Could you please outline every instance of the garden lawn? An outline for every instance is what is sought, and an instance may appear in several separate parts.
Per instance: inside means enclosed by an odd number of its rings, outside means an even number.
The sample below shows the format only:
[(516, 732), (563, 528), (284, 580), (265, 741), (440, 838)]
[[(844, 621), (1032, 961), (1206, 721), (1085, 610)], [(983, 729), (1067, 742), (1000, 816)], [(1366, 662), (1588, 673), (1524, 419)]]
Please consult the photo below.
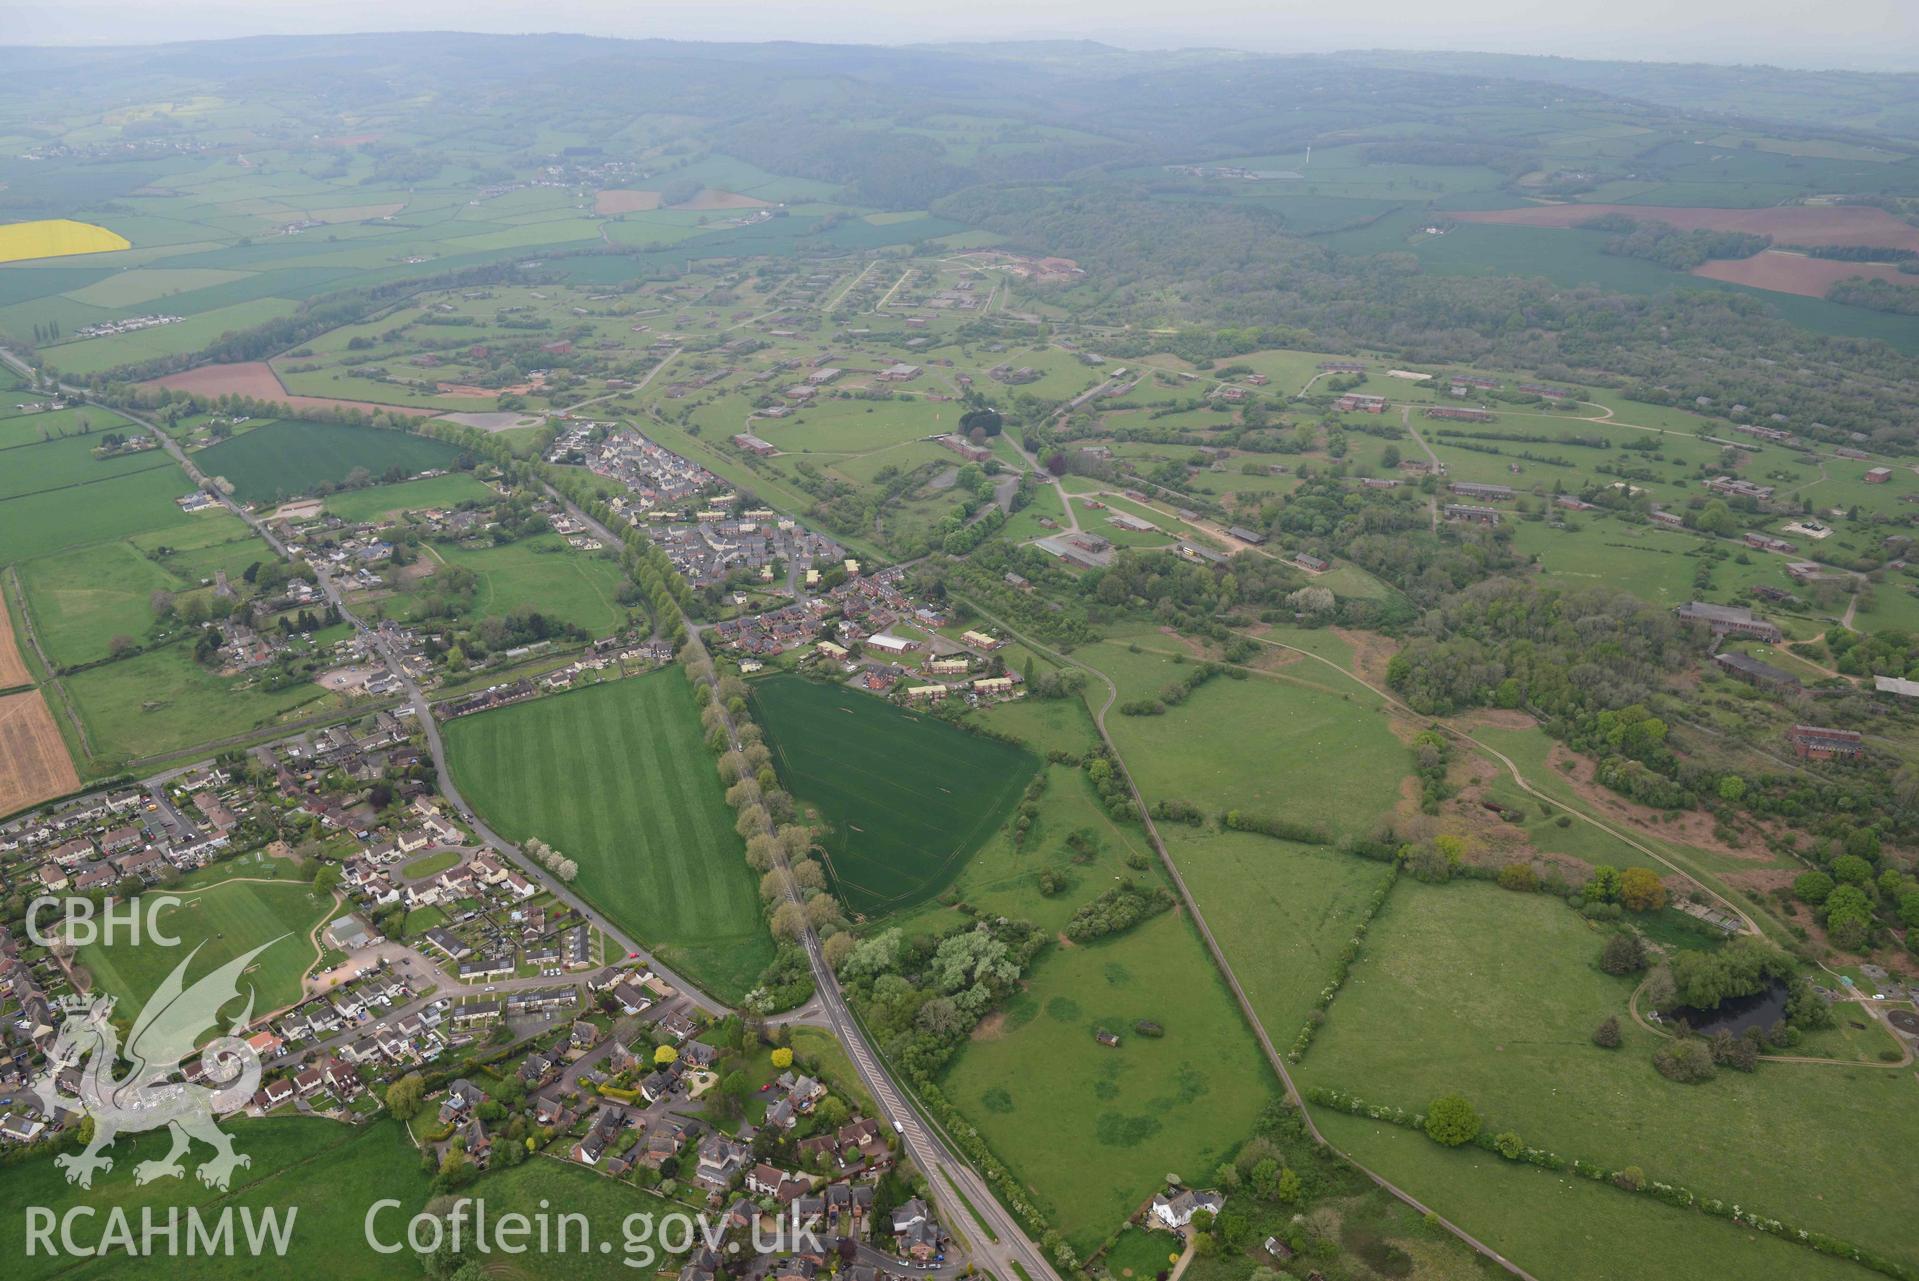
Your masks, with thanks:
[[(1030, 970), (1025, 988), (980, 1028), (946, 1071), (941, 1089), (974, 1123), (1082, 1257), (1098, 1246), (1174, 1172), (1202, 1187), (1232, 1148), (1251, 1134), (1256, 1117), (1271, 1095), (1274, 1079), (1190, 924), (1170, 911), (1118, 935), (1087, 945), (1050, 950)], [(1134, 1023), (1142, 1018), (1161, 1023), (1166, 1035), (1157, 1039), (1135, 1034)], [(1110, 1049), (1094, 1040), (1100, 1028), (1117, 1033), (1122, 1044)]]
[(829, 828), (824, 843), (837, 891), (855, 911), (874, 916), (925, 901), (948, 885), (969, 856), (1005, 821), (1039, 763), (1026, 749), (965, 732), (852, 689), (781, 674), (753, 683), (752, 698), (783, 784), (801, 801), (816, 808)]
[[(243, 1002), (250, 985), (256, 994), (253, 1008), (256, 1017), (298, 1001), (303, 978), (319, 952), (309, 934), (331, 914), (333, 899), (300, 882), (260, 882), (232, 879), (198, 888), (154, 891), (153, 895), (172, 894), (182, 901), (157, 913), (159, 929), (180, 939), (176, 947), (145, 937), (138, 944), (116, 941), (112, 946), (90, 945), (79, 949), (76, 960), (92, 972), (97, 988), (117, 997), (115, 1016), (129, 1023), (174, 968), (193, 953), (184, 981), (189, 984), (250, 949), (277, 939), (242, 976), (239, 992)], [(234, 1015), (242, 1006), (236, 1001), (225, 1013)]]
[[(1910, 1073), (1882, 1068), (1763, 1064), (1754, 1075), (1724, 1069), (1709, 1083), (1689, 1086), (1667, 1081), (1649, 1063), (1657, 1040), (1625, 1017), (1631, 981), (1607, 976), (1595, 964), (1603, 938), (1600, 930), (1551, 897), (1509, 893), (1476, 881), (1434, 889), (1405, 881), (1373, 924), (1363, 953), (1299, 1072), (1304, 1083), (1345, 1089), (1374, 1101), (1421, 1109), (1437, 1095), (1458, 1090), (1478, 1106), (1491, 1129), (1512, 1129), (1533, 1145), (1618, 1168), (1635, 1163), (1652, 1177), (1843, 1238), (1919, 1267), (1919, 1247), (1908, 1218), (1910, 1155), (1919, 1139)], [(1451, 1177), (1460, 1212), (1499, 1196), (1461, 1173)], [(1592, 1029), (1608, 1015), (1620, 1016), (1626, 1043), (1614, 1052), (1590, 1044)], [(1413, 1170), (1431, 1165), (1419, 1143)], [(1389, 1163), (1380, 1172), (1393, 1179), (1401, 1172)]]
[(753, 873), (747, 867), (711, 754), (706, 749), (691, 691), (679, 670), (669, 669), (455, 720), (444, 731), (454, 779), (488, 823), (516, 842), (537, 836), (580, 864), (575, 888), (618, 924), (656, 949), (663, 959), (724, 1000), (738, 1000), (772, 957), (772, 945), (761, 918)]
[(358, 468), (378, 477), (395, 468), (407, 475), (434, 468), (449, 468), (461, 451), (444, 442), (404, 432), (331, 423), (281, 421), (235, 436), (194, 454), (194, 463), (209, 477), (224, 477), (231, 485), (234, 496), (245, 503), (260, 503), (312, 492), (322, 484), (340, 485)]

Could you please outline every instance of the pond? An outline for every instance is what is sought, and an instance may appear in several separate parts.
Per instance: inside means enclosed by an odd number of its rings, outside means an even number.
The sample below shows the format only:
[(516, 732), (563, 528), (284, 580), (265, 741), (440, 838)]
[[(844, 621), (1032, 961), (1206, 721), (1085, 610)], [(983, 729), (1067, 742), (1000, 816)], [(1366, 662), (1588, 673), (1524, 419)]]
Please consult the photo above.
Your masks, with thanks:
[(1712, 1036), (1723, 1029), (1737, 1036), (1754, 1027), (1764, 1030), (1785, 1017), (1789, 988), (1784, 982), (1775, 981), (1769, 987), (1751, 995), (1725, 999), (1714, 1009), (1700, 1010), (1683, 1006), (1664, 1012), (1668, 1020), (1684, 1019), (1699, 1035)]

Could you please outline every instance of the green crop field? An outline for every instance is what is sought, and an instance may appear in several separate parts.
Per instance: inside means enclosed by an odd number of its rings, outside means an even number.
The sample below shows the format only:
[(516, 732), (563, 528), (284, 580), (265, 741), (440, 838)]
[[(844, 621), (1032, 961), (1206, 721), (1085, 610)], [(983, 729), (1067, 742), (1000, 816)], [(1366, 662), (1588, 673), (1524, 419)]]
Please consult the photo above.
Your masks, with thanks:
[[(1021, 992), (965, 1046), (943, 1078), (942, 1088), (1031, 1189), (1075, 1249), (1087, 1254), (1158, 1188), (1169, 1171), (1202, 1186), (1231, 1149), (1251, 1133), (1254, 1119), (1277, 1087), (1191, 926), (1176, 913), (1164, 913), (1122, 934), (1092, 944), (1051, 950), (1034, 966)], [(1162, 1024), (1164, 1038), (1139, 1037), (1132, 1030), (1139, 1019)], [(1094, 1039), (1100, 1028), (1119, 1034), (1121, 1046), (1108, 1049)]]
[[(1677, 1085), (1656, 1073), (1648, 1060), (1656, 1039), (1624, 1017), (1631, 980), (1608, 977), (1597, 967), (1601, 931), (1552, 897), (1505, 892), (1480, 882), (1435, 888), (1403, 883), (1370, 929), (1365, 949), (1301, 1070), (1304, 1080), (1415, 1109), (1448, 1090), (1466, 1094), (1497, 1129), (1513, 1129), (1534, 1145), (1613, 1166), (1638, 1165), (1652, 1176), (1877, 1249), (1914, 1266), (1919, 1252), (1898, 1208), (1906, 1194), (1901, 1173), (1919, 1136), (1919, 1115), (1904, 1104), (1913, 1086), (1907, 1072), (1891, 1069), (1766, 1063), (1753, 1075), (1727, 1070), (1702, 1086)], [(1438, 1207), (1474, 1226), (1468, 1208), (1497, 1194), (1466, 1173), (1464, 1158), (1454, 1161), (1453, 1192)], [(1626, 1042), (1617, 1052), (1598, 1049), (1588, 1039), (1595, 1024), (1619, 1015)]]
[(395, 468), (408, 475), (429, 469), (450, 467), (460, 452), (451, 444), (403, 432), (329, 423), (281, 421), (238, 435), (199, 452), (193, 460), (206, 476), (224, 478), (232, 485), (234, 496), (247, 503), (261, 503), (312, 492), (319, 484), (343, 484), (357, 468), (378, 477)]
[(22, 561), (68, 547), (110, 541), (146, 531), (193, 525), (195, 518), (182, 513), (174, 500), (192, 488), (184, 473), (170, 464), (130, 474), (125, 474), (82, 489), (56, 489), (0, 500), (0, 559)]
[(690, 689), (679, 670), (670, 669), (452, 721), (444, 730), (454, 779), (488, 823), (513, 840), (539, 837), (580, 864), (576, 889), (618, 923), (709, 990), (731, 1001), (747, 990), (772, 956), (771, 940), (761, 921), (753, 873), (746, 867), (711, 753), (706, 750)]
[[(431, 1189), (400, 1124), (387, 1118), (359, 1128), (311, 1118), (277, 1117), (222, 1123), (251, 1164), (235, 1174), (230, 1192), (208, 1189), (194, 1175), (195, 1163), (213, 1154), (200, 1144), (185, 1158), (186, 1176), (136, 1185), (132, 1172), (138, 1162), (163, 1157), (169, 1140), (163, 1130), (121, 1138), (112, 1150), (114, 1170), (98, 1175), (91, 1191), (72, 1186), (50, 1159), (19, 1162), (0, 1170), (0, 1194), (10, 1206), (45, 1206), (58, 1216), (83, 1207), (93, 1216), (77, 1218), (79, 1241), (97, 1240), (110, 1210), (124, 1211), (136, 1228), (145, 1210), (164, 1226), (169, 1210), (193, 1205), (206, 1217), (234, 1207), (236, 1239), (241, 1237), (241, 1212), (270, 1210), (293, 1222), (287, 1254), (190, 1255), (185, 1248), (185, 1220), (181, 1224), (181, 1249), (164, 1263), (167, 1276), (193, 1281), (265, 1281), (291, 1273), (322, 1274), (344, 1281), (383, 1281), (396, 1275), (395, 1256), (378, 1255), (366, 1245), (362, 1222), (374, 1201), (391, 1198), (402, 1203), (379, 1220), (383, 1232), (423, 1209)], [(101, 1279), (125, 1276), (131, 1266), (122, 1252), (95, 1259), (76, 1259), (62, 1252), (28, 1254), (25, 1216), (17, 1213), (0, 1218), (0, 1247), (13, 1261), (9, 1275), (27, 1281), (57, 1276)]]
[[(189, 984), (254, 947), (275, 940), (242, 977), (238, 1000), (243, 1002), (253, 988), (255, 1017), (298, 1001), (304, 976), (319, 954), (310, 932), (332, 913), (333, 899), (297, 882), (262, 882), (232, 879), (193, 888), (152, 892), (175, 895), (181, 902), (157, 913), (159, 928), (182, 940), (175, 946), (144, 938), (138, 943), (93, 944), (79, 949), (75, 959), (92, 973), (97, 988), (117, 998), (116, 1015), (130, 1022), (171, 971), (198, 946), (184, 980)], [(233, 1016), (241, 1007), (237, 1001), (223, 1012)]]
[(865, 694), (788, 675), (756, 681), (752, 694), (757, 717), (765, 728), (781, 780), (799, 800), (817, 808), (830, 829), (825, 842), (835, 886), (853, 909), (873, 916), (919, 903), (944, 889), (970, 854), (1006, 819), (1038, 763), (1027, 750), (963, 732)]

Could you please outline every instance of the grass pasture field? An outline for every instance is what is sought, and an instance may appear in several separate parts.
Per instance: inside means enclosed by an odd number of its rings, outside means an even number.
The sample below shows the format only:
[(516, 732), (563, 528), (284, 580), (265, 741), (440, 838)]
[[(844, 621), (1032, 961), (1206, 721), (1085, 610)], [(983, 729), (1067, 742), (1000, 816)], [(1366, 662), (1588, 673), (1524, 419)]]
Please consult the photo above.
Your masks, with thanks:
[(316, 684), (306, 683), (269, 691), (245, 677), (223, 677), (195, 662), (190, 647), (176, 643), (74, 674), (67, 679), (67, 687), (89, 730), (98, 763), (108, 764), (160, 757), (185, 749), (262, 729), (298, 710), (311, 715), (325, 700), (335, 698)]
[(0, 817), (44, 801), (79, 789), (79, 780), (54, 717), (40, 690), (30, 690), (0, 697)]
[[(333, 913), (334, 900), (301, 882), (228, 879), (187, 889), (151, 891), (175, 896), (179, 901), (154, 915), (142, 915), (182, 941), (174, 946), (147, 937), (136, 943), (90, 944), (77, 950), (75, 960), (93, 975), (95, 989), (116, 997), (115, 1017), (130, 1022), (169, 974), (197, 946), (184, 979), (189, 984), (258, 945), (272, 942), (243, 976), (238, 1000), (244, 1001), (252, 987), (255, 1017), (296, 1002), (302, 994), (302, 981), (320, 953), (311, 933)], [(237, 1003), (223, 1012), (232, 1016), (240, 1007)]]
[(183, 586), (180, 580), (124, 541), (90, 545), (28, 561), (18, 568), (40, 641), (55, 664), (70, 666), (107, 657), (112, 639), (121, 635), (138, 641), (155, 619), (149, 600), (155, 591), (175, 592)]
[[(1659, 1178), (1876, 1249), (1913, 1267), (1919, 1248), (1896, 1207), (1905, 1195), (1902, 1172), (1919, 1134), (1908, 1071), (1763, 1062), (1755, 1074), (1724, 1070), (1708, 1083), (1690, 1087), (1660, 1077), (1648, 1060), (1657, 1040), (1624, 1016), (1633, 980), (1609, 977), (1596, 965), (1604, 934), (1556, 899), (1470, 882), (1435, 888), (1403, 883), (1370, 929), (1367, 944), (1300, 1071), (1305, 1083), (1347, 1089), (1374, 1101), (1417, 1108), (1449, 1090), (1464, 1093), (1496, 1129), (1512, 1129), (1532, 1144), (1619, 1168), (1633, 1163)], [(1474, 1173), (1473, 1158), (1445, 1153), (1451, 1175), (1435, 1206), (1476, 1231), (1475, 1215), (1491, 1210), (1507, 1180)], [(1621, 1017), (1624, 1047), (1608, 1052), (1590, 1044), (1591, 1029), (1610, 1014)], [(1647, 1201), (1639, 1213), (1650, 1225), (1675, 1212)], [(1423, 1152), (1410, 1169), (1430, 1165)]]
[[(1092, 944), (1051, 949), (1030, 970), (1024, 988), (964, 1046), (942, 1079), (942, 1087), (1024, 1182), (1076, 1250), (1087, 1254), (1160, 1187), (1168, 1171), (1203, 1186), (1219, 1162), (1248, 1134), (1273, 1088), (1272, 1076), (1190, 925), (1174, 911)], [(1166, 1033), (1159, 1039), (1135, 1034), (1139, 1020), (1158, 1022)], [(1100, 1028), (1116, 1033), (1122, 1044), (1110, 1049), (1094, 1040)]]
[(581, 871), (574, 888), (673, 965), (724, 999), (737, 1000), (773, 956), (754, 888), (710, 752), (706, 751), (691, 691), (679, 670), (670, 669), (455, 720), (444, 729), (454, 779), (488, 823), (510, 839), (540, 838), (577, 861)]
[(192, 487), (177, 465), (165, 464), (114, 476), (81, 488), (52, 488), (0, 499), (0, 559), (23, 561), (69, 547), (118, 539), (148, 531), (189, 526), (196, 518), (181, 511), (174, 501)]
[[(44, 361), (65, 376), (83, 376), (137, 363), (200, 350), (224, 334), (257, 325), (293, 313), (299, 304), (283, 298), (256, 298), (186, 317), (177, 323), (58, 344), (42, 352)], [(84, 309), (96, 316), (104, 314), (97, 309)]]
[(291, 420), (269, 424), (204, 449), (194, 456), (195, 463), (208, 477), (222, 477), (230, 483), (236, 499), (253, 504), (309, 493), (322, 483), (341, 484), (358, 468), (378, 477), (396, 469), (409, 476), (425, 470), (450, 467), (459, 456), (459, 449), (447, 443), (403, 432), (338, 424)]
[[(241, 1237), (240, 1210), (295, 1212), (288, 1253), (188, 1254), (184, 1245), (165, 1265), (166, 1274), (184, 1281), (274, 1281), (293, 1268), (346, 1281), (382, 1281), (395, 1275), (394, 1256), (377, 1254), (365, 1244), (363, 1221), (373, 1201), (390, 1198), (401, 1202), (378, 1220), (383, 1241), (402, 1236), (405, 1219), (424, 1208), (431, 1189), (400, 1123), (387, 1118), (357, 1127), (304, 1117), (272, 1117), (223, 1123), (252, 1164), (235, 1173), (232, 1189), (224, 1193), (205, 1187), (194, 1174), (195, 1164), (213, 1154), (200, 1145), (185, 1159), (186, 1177), (136, 1184), (132, 1172), (138, 1162), (163, 1156), (168, 1142), (163, 1130), (121, 1138), (112, 1150), (114, 1170), (99, 1176), (89, 1191), (65, 1182), (64, 1173), (49, 1160), (20, 1161), (0, 1171), (0, 1194), (12, 1205), (45, 1206), (62, 1216), (75, 1209), (92, 1210), (97, 1229), (111, 1210), (123, 1210), (136, 1225), (144, 1209), (163, 1225), (170, 1209), (195, 1206), (207, 1217), (235, 1207), (235, 1237)], [(59, 1251), (29, 1252), (24, 1215), (8, 1215), (0, 1223), (0, 1250), (15, 1260), (17, 1281), (39, 1281), (56, 1276), (104, 1281), (140, 1267), (119, 1250), (93, 1259), (78, 1259)]]
[(503, 545), (471, 550), (447, 544), (433, 547), (433, 554), (446, 563), (471, 569), (479, 578), (473, 609), (478, 616), (503, 615), (520, 605), (534, 608), (550, 617), (578, 625), (598, 637), (618, 628), (626, 614), (615, 598), (623, 575), (614, 558), (571, 549), (558, 535), (543, 535)]
[[(1184, 702), (1157, 716), (1108, 715), (1107, 727), (1150, 804), (1161, 799), (1188, 801), (1211, 814), (1231, 808), (1318, 825), (1336, 836), (1366, 832), (1397, 801), (1399, 780), (1411, 772), (1411, 756), (1391, 731), (1375, 697), (1329, 672), (1304, 659), (1278, 668), (1275, 675), (1235, 680), (1221, 674), (1199, 687)], [(1194, 672), (1193, 662), (1181, 664), (1150, 650), (1168, 647), (1166, 637), (1141, 636), (1141, 653), (1110, 639), (1086, 650), (1085, 658), (1119, 682), (1121, 703), (1153, 697), (1161, 688)]]
[(294, 410), (342, 407), (429, 414), (433, 411), (375, 401), (343, 400), (335, 397), (292, 394), (266, 361), (255, 361), (203, 366), (154, 379), (150, 385), (191, 392), (209, 398), (232, 394), (281, 403)]
[(965, 860), (1004, 822), (1039, 762), (1025, 749), (963, 732), (855, 690), (782, 675), (754, 682), (751, 695), (782, 780), (797, 799), (818, 809), (830, 831), (824, 842), (835, 886), (853, 910), (873, 917), (925, 901), (949, 884)]
[(495, 497), (494, 493), (466, 472), (456, 472), (443, 476), (336, 493), (327, 497), (324, 504), (327, 511), (347, 521), (356, 523), (389, 519), (403, 512), (454, 506), (466, 501), (483, 501)]
[(98, 459), (92, 452), (98, 441), (97, 436), (71, 436), (5, 451), (5, 465), (0, 468), (0, 503), (65, 490), (70, 500), (92, 498), (85, 490), (125, 476), (147, 471), (172, 471), (175, 465), (162, 451), (150, 450)]

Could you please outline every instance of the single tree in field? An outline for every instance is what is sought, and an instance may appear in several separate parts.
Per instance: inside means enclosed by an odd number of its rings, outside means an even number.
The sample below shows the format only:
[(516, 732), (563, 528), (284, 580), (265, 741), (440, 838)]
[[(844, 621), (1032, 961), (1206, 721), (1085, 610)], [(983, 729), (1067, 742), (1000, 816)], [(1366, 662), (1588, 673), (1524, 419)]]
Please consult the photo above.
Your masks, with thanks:
[(1424, 1127), (1430, 1138), (1445, 1146), (1456, 1147), (1472, 1141), (1481, 1129), (1481, 1119), (1469, 1101), (1459, 1094), (1448, 1094), (1434, 1100), (1427, 1110)]

